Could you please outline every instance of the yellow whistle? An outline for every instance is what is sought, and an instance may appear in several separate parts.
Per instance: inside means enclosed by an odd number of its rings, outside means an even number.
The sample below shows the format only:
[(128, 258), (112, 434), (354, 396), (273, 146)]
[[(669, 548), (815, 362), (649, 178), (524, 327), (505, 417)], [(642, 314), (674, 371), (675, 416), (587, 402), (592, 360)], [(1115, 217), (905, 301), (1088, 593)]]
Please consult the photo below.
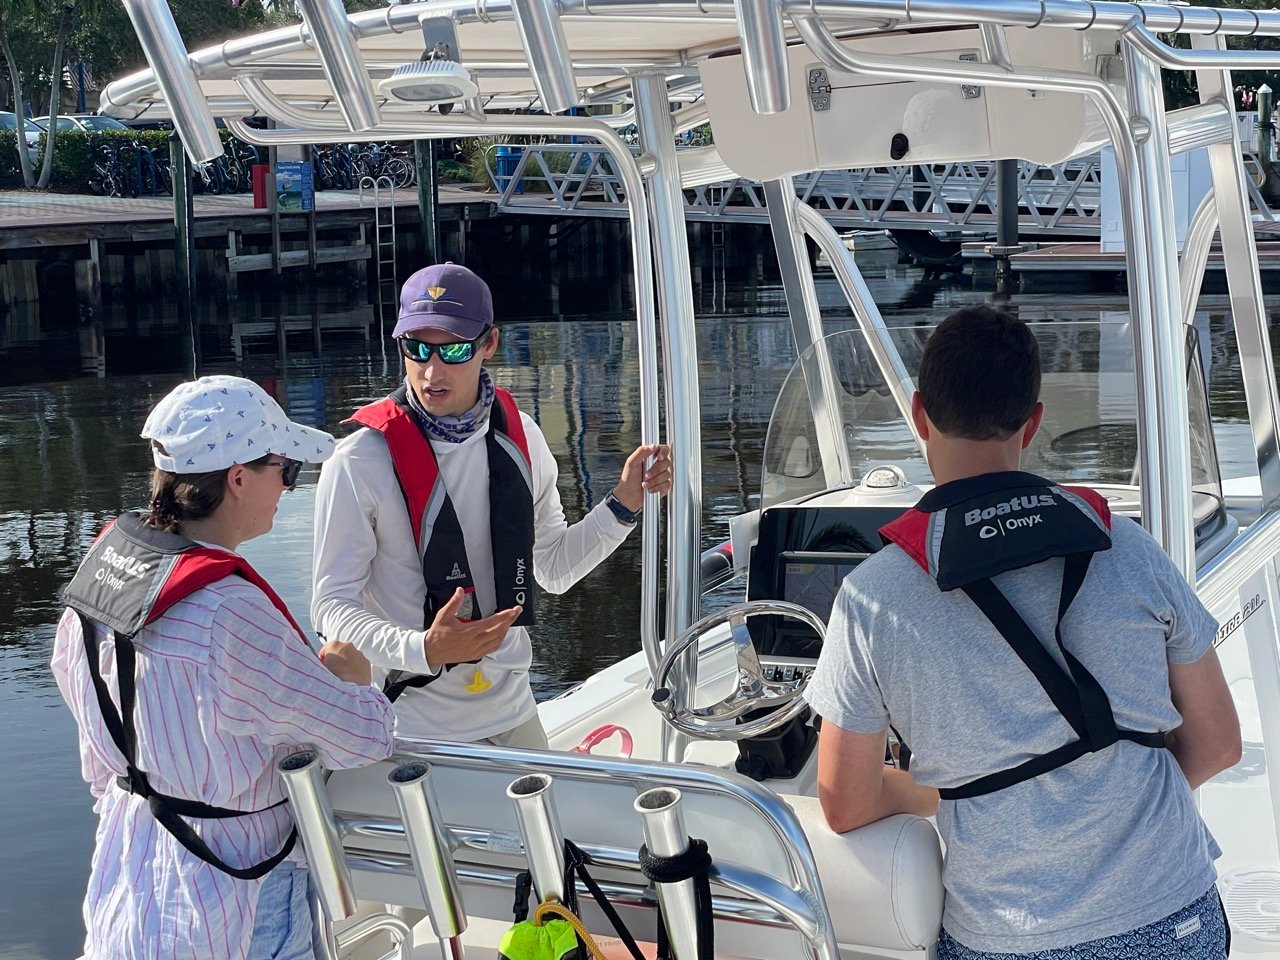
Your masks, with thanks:
[(493, 684), (485, 677), (481, 668), (477, 667), (474, 672), (471, 683), (465, 687), (466, 691), (471, 694), (478, 694), (487, 691)]

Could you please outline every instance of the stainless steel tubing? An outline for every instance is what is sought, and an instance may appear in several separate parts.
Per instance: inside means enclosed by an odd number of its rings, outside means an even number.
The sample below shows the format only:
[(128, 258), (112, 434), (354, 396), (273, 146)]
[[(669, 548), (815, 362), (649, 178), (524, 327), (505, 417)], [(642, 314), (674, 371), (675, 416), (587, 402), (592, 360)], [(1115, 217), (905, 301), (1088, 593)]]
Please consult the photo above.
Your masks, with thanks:
[[(685, 853), (689, 846), (689, 840), (680, 806), (681, 790), (671, 787), (660, 787), (645, 791), (635, 799), (634, 808), (641, 816), (646, 846), (651, 854), (662, 857), (673, 857)], [(695, 882), (691, 879), (675, 883), (655, 884), (657, 895), (675, 960), (694, 960), (698, 957), (697, 916)]]
[(1162, 41), (1148, 28), (1135, 22), (1126, 30), (1126, 37), (1149, 58), (1162, 68), (1174, 70), (1223, 70), (1246, 69), (1273, 70), (1280, 67), (1280, 50), (1230, 50), (1214, 47), (1186, 50), (1172, 47)]
[[(1138, 384), (1142, 519), (1187, 581), (1196, 582), (1185, 347), (1176, 255), (1171, 169), (1168, 152), (1161, 69), (1128, 38), (1122, 40), (1130, 115), (1147, 119), (1152, 135), (1138, 144), (1130, 194), (1126, 202), (1126, 247), (1144, 251), (1149, 270), (1129, 277), (1130, 303), (1147, 305), (1146, 311), (1133, 310), (1135, 343), (1140, 364)], [(1151, 485), (1160, 490), (1159, 496), (1151, 496)]]
[(461, 935), (467, 929), (467, 917), (446, 826), (441, 818), (429, 765), (421, 761), (411, 761), (397, 766), (388, 775), (404, 825), (404, 834), (434, 933), (441, 942), (456, 940), (454, 956), (462, 957)]
[[(667, 500), (668, 530), (665, 637), (668, 643), (698, 618), (700, 600), (702, 475), (699, 381), (691, 276), (683, 194), (676, 176), (678, 168), (665, 77), (660, 74), (641, 74), (633, 77), (633, 92), (641, 147), (656, 159), (659, 174), (646, 179), (653, 231), (663, 241), (657, 245), (655, 262), (660, 308), (667, 436), (672, 451), (673, 485)], [(670, 760), (683, 759), (685, 737), (663, 725), (663, 756)], [(647, 493), (645, 515), (658, 513), (660, 502), (658, 496)], [(688, 680), (696, 676), (696, 650), (683, 673)], [(642, 576), (651, 573), (648, 556), (644, 558)], [(642, 582), (642, 596), (649, 597), (650, 587)], [(672, 177), (661, 176), (662, 171), (672, 171)], [(677, 688), (681, 681), (678, 672), (674, 681)], [(656, 604), (656, 581), (652, 587)]]
[[(909, 373), (890, 335), (877, 304), (858, 268), (852, 253), (844, 246), (831, 223), (816, 210), (807, 204), (797, 202), (795, 208), (800, 226), (826, 255), (882, 375), (905, 422), (912, 425), (911, 405), (915, 388)], [(923, 444), (917, 435), (916, 440), (924, 454)]]
[[(656, 780), (690, 791), (733, 796), (768, 819), (786, 859), (787, 867), (779, 882), (806, 892), (822, 890), (813, 849), (794, 811), (772, 790), (746, 778), (725, 779), (721, 771), (695, 764), (673, 766), (645, 761), (553, 751), (516, 751), (483, 743), (455, 743), (397, 736), (394, 759), (423, 759), (441, 768), (491, 772), (520, 762), (535, 763), (554, 774), (562, 771), (575, 780), (617, 782), (631, 785), (640, 793)], [(839, 960), (837, 940), (825, 902), (816, 897), (810, 904), (819, 927), (818, 946), (823, 960)]]
[(1169, 112), (1167, 117), (1169, 152), (1174, 155), (1225, 142), (1235, 145), (1237, 134), (1234, 114), (1223, 102), (1207, 102)]
[(349, 132), (347, 124), (338, 116), (317, 116), (315, 110), (291, 105), (276, 95), (257, 75), (243, 74), (236, 77), (236, 81), (257, 111), (270, 117), (277, 122), (294, 126), (309, 125), (334, 131)]
[(351, 131), (364, 133), (379, 123), (378, 109), (364, 64), (356, 42), (356, 37), (341, 0), (298, 0), (298, 8), (319, 58), (326, 77), (333, 89), (338, 106)]
[(572, 69), (572, 62), (555, 0), (510, 0), (516, 26), (526, 53), (533, 81), (544, 108), (548, 113), (560, 114), (578, 104), (578, 92)]
[[(1184, 494), (1189, 509), (1189, 491), (1179, 480), (1167, 480), (1158, 467), (1166, 459), (1166, 436), (1158, 428), (1161, 377), (1157, 375), (1157, 331), (1170, 317), (1168, 297), (1162, 297), (1159, 305), (1152, 299), (1153, 279), (1152, 247), (1146, 240), (1146, 200), (1137, 185), (1138, 147), (1134, 133), (1140, 125), (1149, 126), (1147, 117), (1121, 105), (1110, 87), (1098, 78), (1084, 74), (1045, 70), (1007, 72), (990, 64), (968, 63), (961, 67), (954, 63), (920, 59), (907, 63), (899, 59), (865, 53), (842, 46), (819, 17), (791, 9), (792, 23), (811, 50), (828, 65), (850, 72), (904, 80), (937, 80), (990, 86), (1060, 90), (1082, 94), (1092, 99), (1102, 116), (1115, 149), (1122, 208), (1125, 212), (1126, 253), (1135, 344), (1137, 389), (1142, 407), (1139, 432), (1140, 452), (1144, 467), (1141, 495), (1143, 522), (1185, 574), (1194, 575), (1193, 559), (1179, 524), (1170, 525), (1167, 510), (1182, 511), (1170, 501)], [(1155, 120), (1158, 130), (1147, 131), (1146, 150), (1163, 150), (1168, 138), (1162, 105)], [(1181, 402), (1170, 409), (1184, 411), (1182, 429), (1185, 434), (1186, 390), (1181, 391)], [(1180, 309), (1171, 314), (1180, 319)]]
[(1004, 69), (1010, 71), (1014, 69), (1010, 52), (1008, 48), (1003, 25), (989, 23), (981, 23), (980, 28), (980, 34), (983, 45), (984, 55), (987, 61)]
[(530, 774), (514, 780), (508, 787), (507, 794), (515, 804), (516, 814), (535, 891), (540, 901), (554, 900), (564, 902), (564, 881), (563, 834), (551, 791), (553, 780), (546, 774)]
[(223, 155), (224, 150), (214, 119), (199, 85), (196, 74), (166, 0), (123, 0), (126, 10), (161, 93), (168, 105), (174, 125), (192, 162), (198, 164), (209, 162)]
[[(1280, 411), (1278, 407), (1276, 374), (1270, 336), (1270, 324), (1263, 298), (1249, 198), (1249, 182), (1235, 137), (1228, 142), (1209, 146), (1208, 151), (1218, 223), (1238, 349), (1260, 484), (1262, 509), (1267, 512), (1280, 503)], [(1231, 73), (1224, 70), (1199, 70), (1196, 75), (1201, 99), (1230, 104), (1233, 98)], [(1223, 38), (1194, 37), (1193, 48), (1226, 47)]]
[[(400, 123), (384, 120), (372, 134), (380, 137), (408, 139), (538, 133), (593, 138), (607, 149), (626, 191), (630, 229), (640, 391), (640, 423), (642, 444), (659, 443), (658, 372), (652, 240), (643, 178), (631, 149), (609, 126), (589, 118), (503, 115), (479, 121), (465, 116), (423, 117)], [(641, 642), (652, 677), (662, 656), (659, 632), (660, 519), (657, 498), (649, 496), (641, 519), (642, 545)], [(228, 116), (227, 125), (241, 139), (260, 146), (321, 143), (333, 135), (324, 128), (260, 130)], [(700, 555), (695, 557), (695, 571), (700, 571)]]
[(813, 417), (825, 487), (833, 488), (851, 484), (853, 479), (841, 415), (841, 388), (825, 344), (821, 313), (814, 284), (805, 235), (797, 219), (798, 202), (793, 180), (789, 177), (762, 183), (774, 244), (785, 294), (793, 339), (798, 356), (810, 355), (811, 360), (801, 368)]
[(790, 107), (789, 77), (783, 19), (779, 0), (735, 0), (747, 89), (753, 110), (759, 114), (774, 114), (783, 112)]
[(326, 914), (331, 921), (346, 919), (354, 913), (357, 905), (350, 869), (344, 856), (337, 826), (322, 779), (318, 755), (315, 750), (307, 749), (288, 755), (279, 762), (278, 769), (284, 783), (300, 838), (306, 851), (312, 881)]
[(378, 960), (411, 960), (413, 944), (412, 932), (406, 921), (387, 913), (378, 913), (361, 919), (346, 927), (334, 935), (335, 947), (341, 952), (368, 936), (384, 931), (391, 937), (393, 944), (392, 952), (381, 956)]
[(1185, 326), (1193, 322), (1202, 285), (1212, 241), (1218, 229), (1218, 212), (1214, 191), (1212, 187), (1194, 211), (1188, 224), (1179, 266), (1181, 299), (1183, 308), (1182, 321)]
[(1159, 2), (1097, 2), (1093, 0), (783, 0), (787, 13), (805, 12), (824, 17), (861, 17), (905, 21), (958, 23), (991, 22), (1013, 26), (1088, 29), (1092, 27), (1122, 29), (1137, 20), (1156, 33), (1268, 36), (1280, 35), (1280, 16), (1271, 10), (1259, 11), (1176, 6)]

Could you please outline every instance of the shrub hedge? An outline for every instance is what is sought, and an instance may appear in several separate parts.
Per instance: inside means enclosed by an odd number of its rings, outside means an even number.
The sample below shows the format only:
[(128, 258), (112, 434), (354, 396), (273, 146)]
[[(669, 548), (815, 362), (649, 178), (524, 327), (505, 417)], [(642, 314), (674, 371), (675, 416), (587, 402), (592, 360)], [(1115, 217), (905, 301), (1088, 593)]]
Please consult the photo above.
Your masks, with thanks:
[[(106, 144), (121, 145), (134, 142), (157, 151), (167, 152), (170, 132), (154, 130), (121, 131), (114, 130), (96, 132), (74, 131), (59, 132), (56, 137), (50, 188), (58, 192), (89, 193), (88, 183), (93, 173), (94, 158), (100, 147)], [(0, 188), (22, 188), (23, 184), (15, 145), (16, 133), (12, 131), (0, 131)], [(37, 177), (43, 158), (46, 137), (40, 136), (39, 151), (32, 164)], [(223, 131), (224, 143), (230, 135)]]
[[(157, 130), (118, 131), (64, 131), (57, 134), (50, 187), (53, 191), (71, 193), (89, 193), (89, 181), (93, 174), (94, 159), (103, 144), (123, 145), (134, 141), (155, 151), (167, 152), (170, 132)], [(0, 131), (0, 189), (21, 189), (23, 184), (19, 162), (15, 147), (16, 131)], [(466, 165), (445, 159), (438, 162), (438, 172), (443, 182), (466, 182), (472, 173)], [(37, 177), (45, 142), (43, 135), (39, 142), (40, 153), (33, 164)], [(224, 145), (231, 137), (229, 131), (221, 130)]]

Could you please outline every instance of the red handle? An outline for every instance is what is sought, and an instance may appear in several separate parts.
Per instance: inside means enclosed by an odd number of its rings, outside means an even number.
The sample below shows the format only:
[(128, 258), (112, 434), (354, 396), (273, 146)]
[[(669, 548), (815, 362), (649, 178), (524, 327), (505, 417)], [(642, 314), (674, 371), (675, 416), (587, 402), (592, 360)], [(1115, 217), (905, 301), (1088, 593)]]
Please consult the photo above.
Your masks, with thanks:
[(621, 756), (628, 758), (632, 756), (633, 742), (633, 736), (626, 728), (613, 724), (604, 724), (587, 734), (580, 743), (570, 752), (585, 754), (592, 753), (593, 748), (617, 733), (621, 736)]

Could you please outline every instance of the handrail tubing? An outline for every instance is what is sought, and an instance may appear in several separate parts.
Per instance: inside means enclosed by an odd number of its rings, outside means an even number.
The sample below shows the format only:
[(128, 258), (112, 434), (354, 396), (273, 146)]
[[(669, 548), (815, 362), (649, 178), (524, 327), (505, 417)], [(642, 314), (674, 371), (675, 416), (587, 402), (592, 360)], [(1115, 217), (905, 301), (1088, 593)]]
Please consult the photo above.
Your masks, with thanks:
[(770, 824), (786, 857), (790, 882), (816, 896), (823, 909), (816, 911), (816, 948), (824, 960), (839, 960), (833, 924), (826, 908), (816, 862), (808, 838), (791, 808), (774, 792), (745, 777), (716, 769), (635, 759), (497, 747), (482, 743), (459, 743), (397, 737), (391, 761), (398, 763), (410, 760), (424, 760), (438, 767), (491, 772), (509, 767), (514, 776), (535, 771), (553, 776), (566, 775), (578, 780), (621, 782), (644, 790), (658, 783), (692, 792), (732, 797), (756, 810)]
[[(1280, 36), (1280, 12), (1172, 6), (1161, 3), (1101, 3), (1091, 0), (811, 0), (779, 0), (786, 15), (814, 15), (836, 19), (862, 18), (889, 23), (988, 24), (1085, 30), (1094, 27), (1129, 28), (1135, 20), (1144, 33), (1258, 36)], [(236, 68), (258, 64), (266, 58), (309, 53), (314, 47), (305, 25), (293, 25), (201, 48), (188, 58), (197, 79), (211, 79)], [(600, 19), (614, 16), (666, 18), (675, 21), (735, 20), (735, 0), (686, 0), (691, 15), (683, 16), (677, 3), (640, 3), (635, 0), (560, 0), (561, 19)], [(417, 31), (425, 3), (405, 3), (349, 15), (349, 25), (357, 39)], [(438, 0), (429, 7), (433, 15), (451, 17), (458, 25), (514, 19), (511, 0)], [(127, 112), (131, 102), (156, 94), (159, 82), (152, 69), (144, 69), (111, 82), (101, 93), (101, 108), (108, 113)], [(1257, 62), (1246, 55), (1255, 51), (1227, 51), (1214, 60), (1226, 69), (1248, 68)], [(677, 65), (681, 58), (655, 57), (644, 63), (602, 65), (622, 71), (648, 66)], [(573, 68), (580, 76), (600, 66), (574, 59)], [(507, 71), (524, 60), (508, 62), (474, 66)], [(1147, 42), (1135, 33), (1138, 43)]]
[[(916, 58), (907, 61), (845, 48), (817, 14), (792, 9), (791, 21), (810, 50), (826, 64), (843, 71), (895, 79), (965, 82), (983, 86), (1048, 89), (1081, 94), (1094, 101), (1115, 146), (1122, 206), (1126, 213), (1126, 258), (1131, 285), (1140, 277), (1149, 283), (1156, 274), (1139, 227), (1142, 211), (1136, 210), (1130, 174), (1138, 169), (1138, 137), (1149, 135), (1146, 122), (1132, 118), (1111, 87), (1098, 77), (1074, 72), (1045, 70), (1010, 72), (994, 64), (967, 63), (963, 69), (950, 62)], [(1134, 341), (1140, 400), (1139, 435), (1143, 474), (1141, 494), (1143, 520), (1186, 579), (1193, 581), (1195, 573), (1191, 526), (1189, 474), (1172, 466), (1186, 459), (1186, 451), (1176, 444), (1168, 444), (1156, 425), (1163, 422), (1161, 386), (1171, 373), (1171, 348), (1160, 339), (1160, 319), (1151, 303), (1140, 295), (1130, 297), (1135, 307)], [(1022, 4), (1012, 0), (1006, 5), (1012, 9)], [(969, 7), (969, 2), (953, 4), (957, 8)], [(1073, 0), (1055, 0), (1068, 5)], [(973, 0), (980, 7), (984, 0)]]
[[(790, 904), (777, 904), (761, 898), (758, 891), (743, 887), (743, 878), (732, 868), (725, 870), (714, 865), (710, 872), (710, 880), (744, 896), (728, 896), (712, 893), (712, 913), (716, 920), (748, 923), (755, 926), (790, 929), (804, 936), (803, 926), (793, 919), (793, 914), (780, 908)], [(344, 852), (353, 869), (360, 872), (407, 877), (413, 877), (413, 863), (407, 854), (391, 850), (349, 846)], [(653, 910), (657, 903), (651, 883), (629, 883), (624, 881), (606, 880), (597, 884), (613, 906)], [(510, 889), (517, 871), (465, 866), (458, 869), (459, 879), (469, 884)], [(582, 850), (602, 865), (613, 865), (607, 856), (599, 853), (605, 849), (579, 843)], [(583, 904), (591, 905), (588, 888), (580, 881), (574, 882)], [(796, 915), (802, 916), (812, 903), (796, 904)], [(789, 888), (772, 878), (764, 877), (783, 890)]]

